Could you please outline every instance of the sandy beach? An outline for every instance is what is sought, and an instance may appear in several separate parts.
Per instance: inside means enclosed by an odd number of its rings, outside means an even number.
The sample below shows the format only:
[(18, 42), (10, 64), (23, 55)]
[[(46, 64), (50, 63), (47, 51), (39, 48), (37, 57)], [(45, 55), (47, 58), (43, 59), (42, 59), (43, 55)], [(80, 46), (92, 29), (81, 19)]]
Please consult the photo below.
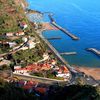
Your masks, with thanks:
[(50, 22), (44, 22), (46, 23), (42, 23), (43, 27), (43, 29), (48, 30), (58, 30), (58, 28), (57, 28), (49, 23)]
[(83, 67), (77, 67), (75, 66), (77, 70), (78, 70), (85, 73), (85, 74), (89, 75), (93, 77), (97, 80), (100, 80), (100, 68), (95, 68)]

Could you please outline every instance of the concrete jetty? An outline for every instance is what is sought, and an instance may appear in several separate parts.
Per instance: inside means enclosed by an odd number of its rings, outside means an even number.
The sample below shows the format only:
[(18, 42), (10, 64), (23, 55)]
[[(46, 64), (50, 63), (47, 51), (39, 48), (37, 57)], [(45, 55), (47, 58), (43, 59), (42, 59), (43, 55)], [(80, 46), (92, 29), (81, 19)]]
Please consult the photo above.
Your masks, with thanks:
[(61, 39), (61, 37), (52, 37), (48, 38), (45, 39), (49, 40), (52, 40)]
[(52, 26), (53, 25), (63, 32), (69, 36), (74, 40), (79, 40), (79, 38), (71, 33), (67, 30), (58, 25), (55, 21), (50, 14), (48, 15), (51, 21)]
[(87, 48), (86, 50), (90, 51), (94, 53), (99, 56), (100, 56), (100, 50), (98, 50), (95, 48)]
[(74, 52), (62, 52), (64, 53), (60, 53), (60, 55), (76, 55), (78, 53)]

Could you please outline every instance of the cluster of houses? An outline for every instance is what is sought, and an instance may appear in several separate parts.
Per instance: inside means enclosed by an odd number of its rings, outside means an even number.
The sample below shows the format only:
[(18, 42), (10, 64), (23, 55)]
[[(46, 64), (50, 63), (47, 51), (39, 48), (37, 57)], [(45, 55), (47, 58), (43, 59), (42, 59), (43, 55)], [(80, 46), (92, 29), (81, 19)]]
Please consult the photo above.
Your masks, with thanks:
[(70, 73), (66, 66), (62, 65), (59, 67), (56, 65), (57, 61), (53, 59), (52, 59), (48, 62), (49, 61), (41, 63), (37, 63), (31, 64), (29, 65), (24, 68), (18, 67), (20, 66), (15, 66), (14, 69), (15, 67), (15, 72), (13, 73), (21, 74), (30, 75), (30, 73), (33, 73), (38, 72), (38, 73), (42, 71), (46, 71), (50, 70), (53, 72), (50, 74), (56, 73), (56, 75), (54, 76), (58, 77), (62, 77), (64, 79), (68, 79), (70, 77)]
[(9, 81), (9, 82), (14, 84), (16, 87), (20, 87), (24, 89), (25, 90), (30, 93), (34, 92), (36, 96), (40, 96), (40, 94), (44, 94), (43, 95), (49, 90), (49, 85), (37, 82), (37, 81), (32, 80), (28, 81), (24, 80), (20, 80), (16, 79), (18, 80), (14, 79), (12, 80)]
[[(37, 43), (41, 43), (39, 42), (41, 41), (35, 42), (35, 38), (33, 37), (27, 36), (29, 37), (26, 36), (22, 37), (23, 44), (24, 43), (25, 43), (27, 44), (19, 49), (22, 50), (23, 50), (35, 48)], [(18, 45), (15, 41), (11, 42), (5, 41), (0, 41), (0, 44), (3, 46), (13, 48), (14, 51), (15, 49), (19, 48), (19, 46), (23, 45), (22, 44), (22, 43), (18, 46)], [(9, 36), (7, 37), (12, 36), (16, 36), (14, 35), (19, 36), (25, 35), (24, 32), (18, 32), (16, 33), (6, 33), (6, 36)]]
[[(22, 31), (18, 32), (15, 32), (17, 33), (11, 32), (5, 33), (5, 36), (8, 37), (18, 36), (22, 36), (26, 34)], [(20, 28), (24, 30), (25, 29), (29, 26), (24, 22), (20, 22), (19, 24)]]
[(24, 43), (27, 42), (25, 46), (21, 48), (23, 50), (35, 48), (37, 43), (41, 43), (38, 41), (39, 42), (35, 42), (35, 38), (33, 37), (29, 37), (31, 36), (27, 37), (23, 37), (22, 39)]
[(18, 36), (22, 36), (26, 34), (22, 31), (18, 32), (15, 32), (17, 33), (11, 32), (5, 33), (5, 36), (8, 37)]
[(11, 48), (16, 46), (18, 44), (15, 42), (10, 42), (4, 41), (0, 41), (0, 45), (7, 47), (10, 47)]

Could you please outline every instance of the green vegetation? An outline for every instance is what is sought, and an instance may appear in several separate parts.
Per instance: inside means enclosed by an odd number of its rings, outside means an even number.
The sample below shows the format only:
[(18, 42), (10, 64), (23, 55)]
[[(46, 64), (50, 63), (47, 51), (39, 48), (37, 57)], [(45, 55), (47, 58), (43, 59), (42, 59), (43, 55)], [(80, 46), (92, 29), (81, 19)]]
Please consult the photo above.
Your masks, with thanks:
[(2, 65), (1, 67), (0, 65), (0, 70), (4, 71), (5, 70), (10, 70), (11, 69), (10, 66), (6, 65)]
[(23, 21), (27, 23), (28, 23), (28, 21), (26, 17), (25, 18), (25, 14), (20, 4), (18, 5), (16, 5), (16, 2), (17, 0), (16, 1), (12, 0), (0, 0), (0, 33), (12, 32), (16, 32), (21, 30), (19, 26), (18, 27), (19, 21)]
[(34, 76), (35, 76), (48, 78), (60, 80), (61, 80), (65, 79), (61, 77), (56, 77), (52, 72), (52, 70), (47, 70), (49, 71), (44, 70), (40, 72), (35, 72), (29, 73)]
[[(13, 59), (13, 60), (12, 59), (11, 57), (10, 60), (14, 61), (17, 65), (21, 64), (22, 66), (26, 66), (26, 65), (37, 61), (41, 59), (43, 54), (46, 50), (46, 45), (45, 47), (44, 43), (34, 31), (34, 29), (32, 29), (32, 25), (31, 24), (28, 20), (25, 14), (25, 12), (22, 7), (19, 1), (20, 0), (0, 0), (0, 9), (1, 7), (0, 12), (0, 32), (1, 36), (0, 37), (0, 41), (8, 41), (6, 42), (11, 41), (16, 42), (18, 45), (23, 42), (22, 39), (22, 37), (11, 37), (7, 38), (9, 37), (4, 37), (3, 34), (9, 32), (13, 32), (24, 31), (26, 34), (26, 36), (30, 36), (35, 37), (36, 41), (40, 41), (40, 43), (35, 46), (37, 47), (31, 50), (28, 50), (20, 51), (12, 55)], [(13, 49), (8, 47), (10, 46), (6, 46), (1, 44), (0, 47), (0, 54), (9, 52), (9, 50)], [(19, 22), (25, 22), (28, 26), (29, 27), (24, 30), (22, 30), (19, 26)], [(22, 2), (26, 5), (28, 4), (24, 1), (26, 0), (21, 0), (21, 2)]]
[(8, 44), (0, 44), (0, 54), (4, 53), (9, 52), (10, 48), (11, 49)]
[(35, 49), (30, 49), (26, 50), (22, 51), (23, 50), (16, 52), (18, 53), (12, 54), (13, 59), (16, 64), (16, 65), (20, 65), (21, 64), (23, 66), (25, 66), (31, 63), (36, 62), (42, 58), (42, 55), (39, 54), (38, 49), (33, 50)]
[(98, 89), (99, 88), (100, 88), (100, 87), (93, 87), (88, 85), (70, 85), (72, 86), (67, 86), (63, 87), (59, 86), (52, 86), (50, 87), (50, 91), (48, 93), (48, 98), (47, 96), (48, 100), (99, 100), (100, 99), (100, 95)]
[[(40, 96), (35, 95), (38, 94), (34, 91), (31, 92), (27, 91), (26, 91), (21, 87), (16, 86), (14, 82), (12, 83), (7, 83), (2, 79), (0, 77), (0, 100), (40, 100), (42, 98), (46, 98), (46, 99), (47, 100), (100, 100), (100, 95), (98, 89), (99, 91), (100, 87), (94, 87), (87, 85), (75, 85), (67, 86), (61, 87), (63, 86), (53, 85), (49, 86), (49, 89), (44, 95), (40, 93), (38, 93)], [(46, 100), (44, 99), (42, 99), (43, 100)]]
[(6, 83), (3, 79), (0, 79), (0, 100), (39, 100), (38, 97), (36, 97), (34, 93), (30, 93), (26, 91), (19, 87), (17, 87), (13, 84)]
[(40, 73), (36, 72), (34, 73), (31, 74), (31, 75), (40, 77), (44, 77), (43, 74), (43, 73), (38, 72)]
[(22, 38), (19, 38), (15, 40), (12, 42), (16, 42), (18, 44), (24, 43), (23, 42)]

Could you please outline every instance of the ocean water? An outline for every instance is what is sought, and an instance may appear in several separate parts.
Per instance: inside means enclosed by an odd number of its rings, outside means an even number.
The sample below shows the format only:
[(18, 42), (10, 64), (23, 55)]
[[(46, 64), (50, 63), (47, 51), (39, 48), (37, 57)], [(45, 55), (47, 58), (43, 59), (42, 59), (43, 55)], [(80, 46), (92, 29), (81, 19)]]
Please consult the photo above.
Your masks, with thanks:
[[(100, 0), (27, 0), (27, 1), (29, 4), (29, 8), (31, 9), (38, 10), (42, 12), (51, 12), (54, 14), (53, 16), (57, 23), (63, 27), (68, 30), (72, 33), (79, 37), (80, 39), (79, 41), (75, 41), (73, 40), (68, 36), (64, 33), (60, 31), (47, 31), (43, 32), (43, 35), (46, 37), (60, 36), (63, 39), (59, 40), (50, 40), (50, 43), (60, 52), (70, 52), (74, 51), (77, 52), (77, 55), (63, 56), (71, 65), (85, 66), (92, 67), (96, 67), (100, 68), (100, 57), (90, 52), (88, 52), (84, 49), (93, 47), (99, 49), (100, 51)], [(46, 14), (43, 21), (49, 21), (49, 20)]]

